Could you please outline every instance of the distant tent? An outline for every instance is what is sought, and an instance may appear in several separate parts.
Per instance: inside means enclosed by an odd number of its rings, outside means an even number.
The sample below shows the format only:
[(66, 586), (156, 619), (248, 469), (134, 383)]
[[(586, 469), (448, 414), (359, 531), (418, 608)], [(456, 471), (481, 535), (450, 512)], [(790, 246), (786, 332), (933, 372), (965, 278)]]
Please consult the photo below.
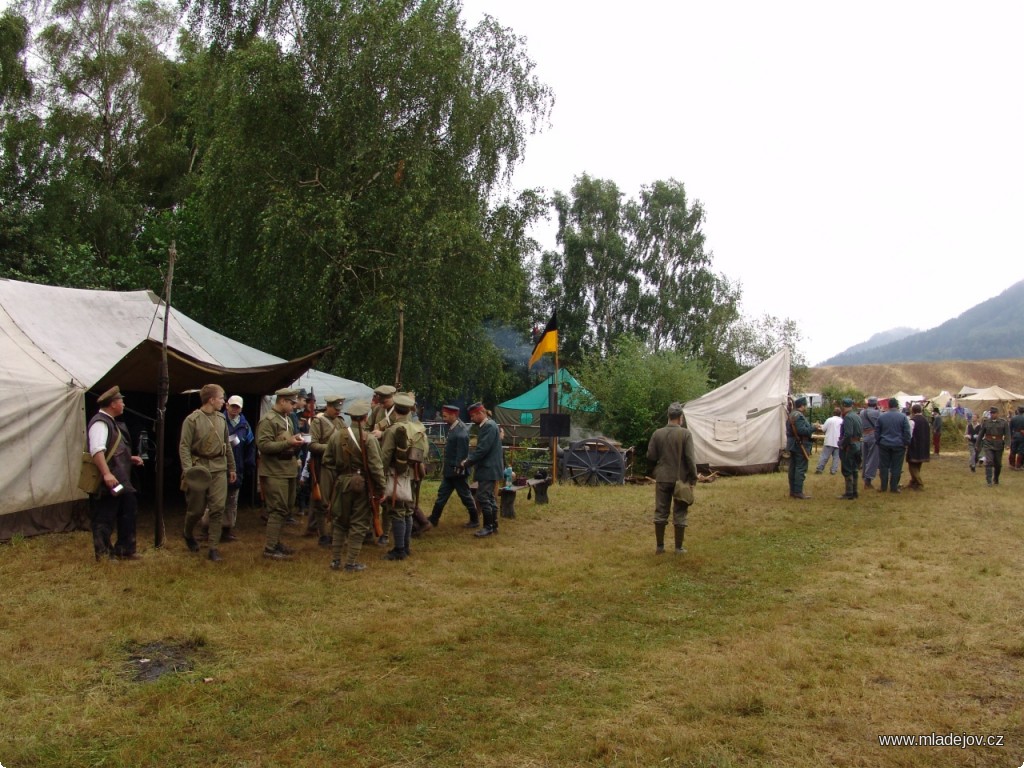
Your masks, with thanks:
[(790, 354), (784, 349), (748, 372), (699, 398), (684, 404), (684, 415), (687, 427), (693, 435), (696, 461), (699, 467), (727, 474), (752, 474), (778, 470), (781, 452), (785, 446), (785, 429), (790, 370)]
[[(115, 383), (127, 394), (128, 409), (153, 414), (165, 310), (159, 298), (150, 291), (116, 292), (64, 288), (0, 279), (0, 442), (5, 460), (0, 464), (0, 541), (17, 534), (26, 535), (77, 528), (73, 505), (86, 497), (76, 488), (87, 417), (92, 415), (95, 397)], [(169, 320), (168, 353), (172, 394), (193, 390), (209, 382), (219, 383), (231, 394), (245, 395), (247, 409), (256, 410), (259, 396), (289, 384), (306, 374), (325, 349), (288, 361), (227, 338), (174, 310)], [(333, 377), (330, 386), (343, 396), (367, 396), (371, 390), (360, 383)], [(174, 446), (180, 422), (175, 423), (169, 411), (167, 442), (169, 461), (176, 461)], [(181, 415), (198, 404), (195, 396), (171, 398)]]
[(927, 399), (923, 396), (918, 394), (910, 394), (900, 391), (891, 396), (897, 400), (900, 408), (904, 407), (908, 402), (912, 404), (925, 401)]
[[(526, 392), (495, 407), (495, 420), (517, 439), (527, 439), (539, 437), (540, 431), (540, 415), (549, 411), (549, 386), (553, 377), (549, 375), (544, 381)], [(588, 391), (564, 368), (559, 368), (558, 373), (558, 387), (559, 411), (565, 413), (596, 412), (597, 405), (584, 406), (579, 399), (580, 394), (592, 397)]]
[(948, 390), (943, 390), (929, 400), (932, 406), (941, 410), (948, 407), (955, 407), (954, 397)]
[(968, 406), (975, 414), (982, 413), (994, 406), (999, 407), (1005, 416), (1006, 408), (1012, 408), (1024, 403), (1024, 395), (1014, 393), (999, 386), (992, 386), (983, 389), (977, 390), (972, 394), (961, 398), (962, 402)]

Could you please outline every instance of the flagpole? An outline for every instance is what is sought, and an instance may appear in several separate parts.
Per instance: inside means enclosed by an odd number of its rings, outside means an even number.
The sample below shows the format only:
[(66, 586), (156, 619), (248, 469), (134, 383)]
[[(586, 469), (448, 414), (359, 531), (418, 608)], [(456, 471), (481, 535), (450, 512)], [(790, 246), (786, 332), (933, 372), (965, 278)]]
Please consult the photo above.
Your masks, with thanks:
[[(560, 387), (558, 378), (559, 368), (558, 345), (556, 340), (554, 355), (555, 364), (554, 367), (554, 375), (555, 397), (552, 405), (554, 414), (559, 413), (559, 409)], [(557, 482), (558, 478), (558, 463), (557, 459), (558, 437), (551, 437), (552, 443), (551, 447), (552, 453), (552, 471), (553, 473), (552, 482)]]

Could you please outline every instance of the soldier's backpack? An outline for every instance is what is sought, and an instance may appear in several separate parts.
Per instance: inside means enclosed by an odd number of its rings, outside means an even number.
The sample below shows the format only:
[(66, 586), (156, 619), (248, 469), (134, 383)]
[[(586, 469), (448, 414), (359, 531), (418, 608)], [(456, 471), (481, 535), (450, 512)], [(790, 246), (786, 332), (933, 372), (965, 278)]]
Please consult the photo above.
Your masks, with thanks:
[(423, 479), (428, 473), (427, 461), (429, 454), (429, 441), (427, 436), (426, 427), (419, 421), (407, 423), (407, 428), (409, 436), (409, 445), (407, 459), (409, 464), (412, 465), (417, 479)]
[(392, 427), (394, 434), (394, 451), (392, 457), (391, 465), (394, 470), (396, 475), (403, 475), (406, 471), (408, 467), (409, 440), (405, 425), (402, 424)]

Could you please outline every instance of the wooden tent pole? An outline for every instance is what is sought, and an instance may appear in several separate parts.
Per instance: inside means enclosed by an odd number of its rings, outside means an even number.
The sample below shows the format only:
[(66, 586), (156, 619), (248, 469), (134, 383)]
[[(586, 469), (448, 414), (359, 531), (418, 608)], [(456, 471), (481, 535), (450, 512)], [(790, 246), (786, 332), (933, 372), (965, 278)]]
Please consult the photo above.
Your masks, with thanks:
[(154, 525), (154, 547), (161, 548), (166, 538), (164, 518), (165, 429), (166, 425), (166, 407), (169, 394), (169, 373), (167, 352), (170, 314), (171, 308), (171, 293), (176, 255), (176, 246), (173, 240), (169, 247), (169, 263), (164, 294), (164, 318), (161, 357), (158, 385), (157, 422), (156, 507)]

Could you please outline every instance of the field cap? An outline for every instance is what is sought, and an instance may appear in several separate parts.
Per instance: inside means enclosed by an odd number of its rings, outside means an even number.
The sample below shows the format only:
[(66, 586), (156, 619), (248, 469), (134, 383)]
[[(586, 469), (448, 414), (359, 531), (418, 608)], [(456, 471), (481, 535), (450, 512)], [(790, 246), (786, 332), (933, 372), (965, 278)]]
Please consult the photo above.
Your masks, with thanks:
[(798, 397), (794, 402), (794, 407), (797, 408), (804, 406), (806, 406), (808, 401), (806, 397)]
[(994, 413), (999, 414), (1000, 410), (998, 406), (991, 406), (989, 410), (990, 413)]
[(371, 407), (367, 401), (356, 401), (348, 405), (346, 413), (353, 418), (364, 418), (370, 413)]
[(871, 396), (867, 398), (867, 404), (870, 406), (876, 406), (878, 403), (878, 398), (875, 396)]
[(119, 386), (115, 385), (100, 395), (96, 403), (101, 407), (105, 407), (112, 403), (115, 399), (124, 399), (119, 389)]
[(456, 414), (456, 415), (460, 413), (460, 408), (456, 405), (447, 404), (447, 405), (442, 406), (442, 411)]
[(237, 395), (233, 395), (227, 400), (227, 405), (234, 405), (239, 407), (243, 407), (244, 403), (242, 398)]
[(374, 389), (374, 393), (381, 397), (392, 397), (396, 394), (397, 390), (393, 385), (381, 385)]
[(476, 402), (469, 406), (468, 410), (469, 414), (473, 414), (480, 411), (486, 411), (485, 407), (482, 402)]
[(855, 404), (852, 398), (847, 397), (842, 399), (842, 405), (845, 407), (851, 407)]
[(205, 466), (195, 465), (185, 471), (184, 476), (186, 484), (191, 491), (204, 491), (212, 484), (212, 476), (209, 470)]
[(415, 407), (415, 401), (412, 395), (406, 392), (399, 392), (393, 395), (393, 399), (394, 405), (404, 408), (411, 408)]
[(275, 391), (275, 395), (279, 398), (283, 398), (288, 399), (294, 402), (299, 398), (299, 390), (292, 388), (283, 388)]
[(328, 395), (324, 401), (326, 406), (331, 406), (335, 408), (340, 409), (346, 398), (338, 395)]

